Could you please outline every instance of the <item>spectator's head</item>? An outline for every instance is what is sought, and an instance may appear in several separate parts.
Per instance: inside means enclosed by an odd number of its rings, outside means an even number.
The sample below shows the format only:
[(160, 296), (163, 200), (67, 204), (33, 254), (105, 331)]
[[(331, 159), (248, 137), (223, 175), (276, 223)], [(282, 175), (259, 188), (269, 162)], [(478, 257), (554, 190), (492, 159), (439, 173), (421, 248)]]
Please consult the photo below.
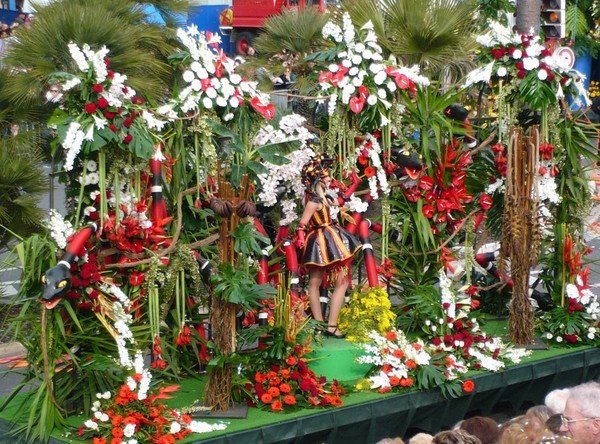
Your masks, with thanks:
[(433, 436), (427, 433), (419, 433), (415, 435), (408, 441), (408, 444), (432, 444), (433, 440)]
[(546, 427), (546, 423), (549, 417), (553, 415), (555, 412), (548, 407), (544, 405), (538, 405), (531, 408), (527, 410), (526, 415), (528, 421), (531, 427), (536, 430), (542, 432)]
[(561, 430), (580, 444), (600, 444), (600, 417), (598, 413), (598, 406), (600, 406), (600, 383), (590, 382), (570, 388), (563, 415), (563, 422)]
[(480, 439), (483, 444), (495, 444), (499, 436), (499, 428), (497, 423), (493, 418), (482, 416), (474, 416), (476, 417), (467, 418), (460, 424), (459, 429), (464, 430), (470, 434)]
[(377, 444), (404, 444), (404, 442), (401, 438), (397, 437), (395, 438), (385, 438), (377, 442)]
[(55, 103), (59, 102), (62, 97), (62, 93), (60, 88), (58, 85), (52, 84), (48, 86), (48, 90), (46, 94), (46, 99), (48, 102)]
[(549, 431), (555, 433), (560, 433), (560, 431), (562, 424), (562, 414), (555, 414), (551, 416), (550, 416), (546, 422), (545, 428)]
[(14, 122), (10, 124), (10, 134), (13, 136), (17, 136), (19, 132), (20, 128), (20, 126), (18, 123)]
[(546, 395), (545, 399), (544, 404), (551, 409), (554, 413), (558, 413), (562, 414), (564, 410), (567, 399), (569, 395), (569, 388), (563, 389), (557, 389), (550, 392)]
[(255, 49), (252, 46), (248, 45), (246, 49), (246, 55), (250, 56), (254, 56), (256, 53)]
[(435, 444), (481, 444), (480, 439), (474, 436), (463, 430), (459, 429), (457, 430), (453, 430), (443, 431), (436, 434), (433, 438), (432, 443)]
[(498, 440), (498, 444), (530, 444), (535, 442), (538, 434), (526, 423), (518, 422), (514, 422), (502, 429), (502, 432)]

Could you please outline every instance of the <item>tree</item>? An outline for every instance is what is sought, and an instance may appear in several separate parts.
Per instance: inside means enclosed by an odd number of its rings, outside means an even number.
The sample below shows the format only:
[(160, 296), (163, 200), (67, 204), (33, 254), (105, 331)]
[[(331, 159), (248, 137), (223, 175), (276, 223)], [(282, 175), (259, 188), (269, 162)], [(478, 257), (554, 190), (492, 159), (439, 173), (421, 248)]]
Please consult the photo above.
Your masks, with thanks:
[(538, 34), (541, 14), (541, 9), (540, 0), (517, 0), (516, 11), (516, 31), (520, 33), (527, 34), (531, 33), (532, 28), (535, 35)]

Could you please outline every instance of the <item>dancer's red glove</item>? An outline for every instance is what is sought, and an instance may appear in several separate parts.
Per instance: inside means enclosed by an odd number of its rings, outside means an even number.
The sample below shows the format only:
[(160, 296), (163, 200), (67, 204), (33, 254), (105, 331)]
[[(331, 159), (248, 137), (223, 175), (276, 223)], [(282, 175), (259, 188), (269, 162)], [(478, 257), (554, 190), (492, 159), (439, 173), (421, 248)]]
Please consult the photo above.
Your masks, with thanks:
[(304, 229), (299, 229), (296, 234), (297, 238), (296, 239), (295, 245), (296, 247), (301, 249), (304, 247), (305, 237), (305, 233)]

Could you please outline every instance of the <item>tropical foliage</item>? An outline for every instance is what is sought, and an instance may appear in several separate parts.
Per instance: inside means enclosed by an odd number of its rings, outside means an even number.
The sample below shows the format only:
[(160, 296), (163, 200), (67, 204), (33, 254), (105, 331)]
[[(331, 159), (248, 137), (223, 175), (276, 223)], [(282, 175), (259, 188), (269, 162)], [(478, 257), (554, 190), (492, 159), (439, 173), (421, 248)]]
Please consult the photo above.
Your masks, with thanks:
[[(297, 67), (309, 66), (326, 125), (311, 133), (300, 116), (279, 116), (254, 79), (242, 77), (219, 45), (219, 37), (191, 27), (177, 31), (144, 24), (145, 14), (131, 3), (94, 5), (98, 14), (86, 14), (92, 1), (56, 2), (39, 13), (36, 27), (24, 32), (5, 60), (8, 68), (22, 70), (22, 77), (0, 73), (7, 81), (0, 98), (17, 104), (14, 115), (49, 117), (57, 130), (55, 145), (69, 180), (69, 214), (64, 218), (53, 212), (45, 232), (24, 238), (14, 250), (23, 265), (21, 313), (14, 325), (16, 337), (29, 349), (27, 378), (7, 401), (27, 406), (15, 430), (31, 440), (46, 440), (72, 410), (93, 410), (84, 433), (99, 440), (116, 433), (132, 440), (163, 435), (178, 439), (201, 428), (159, 402), (178, 378), (195, 376), (198, 369), (209, 370), (205, 401), (210, 409), (228, 409), (232, 396), (274, 412), (341, 405), (345, 387), (314, 374), (306, 357), (317, 326), (306, 318), (307, 303), (291, 237), (304, 191), (300, 173), (303, 163), (322, 150), (336, 160), (333, 198), (346, 201), (348, 209), (339, 212), (339, 222), (351, 229), (369, 213), (371, 227), (379, 264), (366, 260), (357, 267), (379, 267), (388, 289), (363, 287), (361, 273), (355, 273), (358, 289), (338, 327), (352, 338), (364, 341), (362, 361), (373, 366), (361, 388), (385, 391), (440, 386), (452, 397), (474, 387), (458, 381), (467, 369), (496, 371), (523, 357), (508, 344), (485, 333), (478, 320), (479, 289), (471, 270), (487, 273), (480, 261), (481, 231), (504, 243), (513, 229), (505, 211), (515, 145), (513, 128), (520, 127), (537, 135), (528, 176), (536, 202), (527, 218), (536, 229), (526, 250), (544, 266), (543, 283), (556, 308), (538, 319), (539, 330), (556, 343), (597, 343), (597, 299), (590, 291), (584, 264), (583, 217), (591, 199), (580, 157), (594, 158), (588, 139), (591, 127), (565, 115), (559, 105), (574, 74), (551, 57), (542, 40), (491, 25), (492, 33), (475, 40), (471, 3), (436, 0), (423, 9), (417, 2), (346, 2), (341, 13), (315, 17), (313, 10), (271, 19), (257, 45), (265, 55), (283, 51)], [(54, 309), (31, 310), (37, 295), (46, 293), (39, 276), (58, 267), (69, 273)], [(481, 117), (465, 106), (469, 94), (487, 98), (491, 111), (485, 127), (473, 127), (469, 119)], [(509, 287), (508, 262), (516, 276), (517, 256), (506, 257), (506, 244), (490, 260), (499, 266), (497, 278)], [(6, 179), (29, 199), (40, 186), (31, 175)], [(0, 206), (0, 216), (19, 210), (34, 222), (36, 215), (23, 210), (21, 194), (9, 191), (10, 210)], [(473, 62), (481, 65), (461, 87), (450, 83), (450, 74), (457, 75)], [(57, 83), (64, 94), (59, 101), (43, 105), (43, 89)], [(40, 385), (22, 398), (14, 398), (32, 380)], [(480, 60), (470, 60), (478, 40), (483, 46)], [(15, 155), (16, 138), (6, 141), (7, 153)], [(354, 195), (346, 194), (349, 180), (359, 187)], [(410, 157), (418, 168), (405, 169), (404, 156)], [(33, 329), (26, 337), (21, 328), (26, 321)], [(297, 36), (285, 28), (299, 23)]]

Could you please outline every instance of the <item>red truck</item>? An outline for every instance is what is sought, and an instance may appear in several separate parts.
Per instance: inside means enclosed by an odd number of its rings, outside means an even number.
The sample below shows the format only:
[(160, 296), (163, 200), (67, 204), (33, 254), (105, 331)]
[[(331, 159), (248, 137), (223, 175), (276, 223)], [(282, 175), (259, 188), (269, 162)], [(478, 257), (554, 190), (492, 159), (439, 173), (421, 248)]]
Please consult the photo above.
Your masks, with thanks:
[(230, 35), (230, 40), (233, 46), (233, 52), (236, 54), (246, 54), (247, 48), (251, 46), (252, 42), (263, 26), (267, 18), (279, 14), (285, 9), (300, 9), (309, 6), (317, 7), (320, 11), (324, 11), (327, 4), (327, 0), (232, 0), (231, 5), (222, 11), (219, 16), (220, 28), (221, 34)]

